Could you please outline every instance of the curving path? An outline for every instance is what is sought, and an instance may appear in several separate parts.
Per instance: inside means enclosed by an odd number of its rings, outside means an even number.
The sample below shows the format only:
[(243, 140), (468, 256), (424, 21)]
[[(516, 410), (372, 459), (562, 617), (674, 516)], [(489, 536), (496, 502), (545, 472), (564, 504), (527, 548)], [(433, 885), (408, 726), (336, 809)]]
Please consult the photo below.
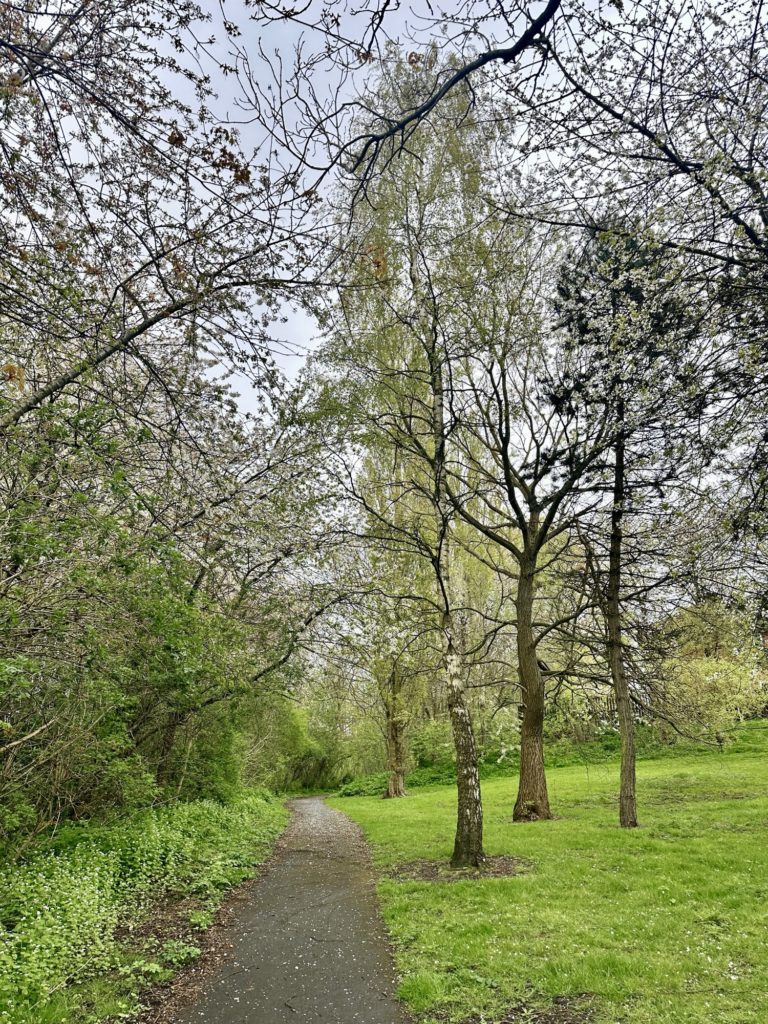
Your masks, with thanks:
[(177, 1024), (368, 1024), (398, 1024), (406, 1020), (393, 997), (395, 978), (387, 942), (377, 908), (374, 880), (365, 844), (357, 828), (343, 815), (327, 807), (320, 797), (293, 801), (293, 819), (284, 834), (269, 870), (253, 889), (253, 896), (232, 928), (233, 955), (208, 982), (198, 1002), (176, 1018)]

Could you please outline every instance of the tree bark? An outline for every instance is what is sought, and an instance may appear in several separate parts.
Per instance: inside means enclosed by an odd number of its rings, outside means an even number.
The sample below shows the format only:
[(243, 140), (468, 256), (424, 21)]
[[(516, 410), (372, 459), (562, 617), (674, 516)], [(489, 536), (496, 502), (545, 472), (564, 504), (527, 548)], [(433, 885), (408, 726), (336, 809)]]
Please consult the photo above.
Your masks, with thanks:
[(533, 614), (535, 563), (533, 558), (527, 555), (521, 560), (516, 602), (518, 667), (520, 683), (523, 690), (524, 710), (521, 726), (520, 769), (518, 793), (513, 813), (513, 821), (528, 821), (551, 818), (544, 761), (543, 734), (545, 703), (544, 684), (538, 662), (532, 622)]
[(606, 593), (606, 615), (608, 656), (616, 702), (621, 742), (619, 815), (621, 828), (637, 828), (635, 730), (632, 704), (625, 669), (621, 623), (621, 609), (620, 605), (624, 506), (625, 496), (625, 441), (623, 429), (623, 401), (619, 401), (619, 417), (622, 427), (616, 442), (608, 582)]
[(406, 796), (405, 783), (405, 767), (406, 757), (404, 727), (402, 716), (401, 699), (402, 684), (395, 666), (389, 680), (389, 691), (384, 700), (386, 724), (387, 764), (389, 776), (386, 798), (397, 798)]
[(169, 783), (172, 764), (172, 759), (178, 727), (182, 724), (183, 716), (177, 711), (170, 711), (161, 734), (161, 741), (155, 779), (157, 785), (162, 787)]
[(388, 765), (389, 776), (387, 788), (386, 798), (398, 798), (406, 796), (405, 783), (405, 775), (401, 758), (398, 755), (398, 745), (397, 740), (392, 739), (391, 746), (388, 738)]
[(444, 663), (447, 685), (447, 701), (455, 748), (457, 769), (457, 822), (451, 867), (479, 867), (485, 859), (483, 848), (483, 816), (476, 744), (471, 719), (464, 695), (464, 681), (460, 654), (455, 642), (456, 623), (452, 608), (452, 549), (451, 528), (453, 511), (447, 496), (445, 474), (446, 455), (445, 402), (443, 375), (436, 326), (432, 322), (428, 351), (434, 407), (433, 433), (434, 447), (434, 509), (438, 542), (434, 564), (437, 588), (442, 600), (441, 624), (444, 641)]
[(483, 844), (483, 817), (477, 751), (469, 710), (466, 703), (459, 655), (449, 640), (446, 661), (448, 692), (448, 705), (455, 747), (457, 768), (457, 824), (451, 866), (455, 868), (481, 866), (485, 859)]

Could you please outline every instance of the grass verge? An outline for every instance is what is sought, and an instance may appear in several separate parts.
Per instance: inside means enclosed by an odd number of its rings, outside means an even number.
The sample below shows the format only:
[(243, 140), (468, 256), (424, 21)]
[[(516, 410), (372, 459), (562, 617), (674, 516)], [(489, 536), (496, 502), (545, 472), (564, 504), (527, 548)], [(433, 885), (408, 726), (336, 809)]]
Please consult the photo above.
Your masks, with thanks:
[[(531, 862), (532, 869), (513, 877), (461, 881), (450, 884), (381, 878), (378, 889), (401, 977), (400, 996), (425, 1024), (466, 1021), (499, 1022), (512, 1007), (543, 1008), (588, 994), (595, 1024), (765, 1024), (768, 992), (768, 723), (751, 723), (729, 752), (642, 762), (638, 768), (641, 829), (626, 832), (617, 826), (617, 765), (551, 769), (548, 774), (555, 821), (513, 825), (510, 818), (517, 779), (495, 779), (483, 783), (487, 854), (513, 856)], [(455, 791), (442, 787), (417, 791), (405, 799), (346, 798), (330, 802), (360, 824), (373, 846), (375, 860), (383, 872), (416, 859), (448, 859), (451, 850), (455, 810)]]

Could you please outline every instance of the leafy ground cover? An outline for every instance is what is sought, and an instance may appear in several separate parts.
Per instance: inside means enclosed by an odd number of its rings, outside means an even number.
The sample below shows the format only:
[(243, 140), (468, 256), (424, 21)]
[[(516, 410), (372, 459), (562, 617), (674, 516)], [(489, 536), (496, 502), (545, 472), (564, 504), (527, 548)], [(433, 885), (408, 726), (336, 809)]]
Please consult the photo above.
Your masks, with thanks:
[(639, 763), (641, 829), (623, 832), (616, 824), (617, 765), (609, 764), (552, 769), (548, 778), (556, 821), (511, 824), (516, 779), (490, 779), (484, 785), (487, 854), (512, 856), (530, 863), (530, 869), (511, 877), (470, 879), (449, 884), (387, 877), (397, 865), (420, 859), (448, 859), (452, 847), (456, 794), (449, 788), (420, 789), (404, 800), (348, 798), (331, 801), (360, 824), (372, 844), (382, 877), (378, 886), (402, 981), (399, 994), (424, 1023), (529, 1019), (509, 1008), (588, 1004), (596, 1024), (764, 1024), (768, 998), (768, 722), (748, 724), (729, 750)]
[[(136, 1013), (141, 991), (194, 960), (200, 950), (189, 936), (209, 925), (226, 889), (252, 875), (271, 847), (287, 816), (283, 807), (266, 793), (252, 793), (227, 806), (206, 800), (146, 811), (111, 825), (80, 824), (63, 828), (44, 848), (25, 861), (0, 866), (0, 1024), (85, 1024), (106, 1019), (129, 1019)], [(182, 937), (167, 933), (160, 938), (146, 925), (161, 902), (181, 901), (187, 926)]]

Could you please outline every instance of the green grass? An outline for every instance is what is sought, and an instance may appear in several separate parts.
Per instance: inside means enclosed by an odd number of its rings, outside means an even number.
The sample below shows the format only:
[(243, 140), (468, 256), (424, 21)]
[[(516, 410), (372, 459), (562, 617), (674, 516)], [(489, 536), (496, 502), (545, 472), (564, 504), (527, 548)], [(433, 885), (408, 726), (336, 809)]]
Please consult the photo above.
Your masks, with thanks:
[[(510, 822), (517, 779), (493, 779), (483, 784), (487, 854), (511, 854), (530, 861), (530, 869), (512, 878), (433, 883), (381, 879), (379, 889), (384, 916), (394, 943), (403, 999), (425, 1022), (462, 1020), (476, 1013), (491, 1023), (512, 1004), (547, 1005), (556, 996), (592, 995), (598, 1024), (764, 1024), (768, 1016), (768, 723), (750, 723), (729, 752), (643, 762), (638, 767), (641, 829), (626, 832), (617, 826), (617, 765), (551, 769), (547, 774), (556, 821), (520, 824)], [(361, 825), (373, 845), (375, 861), (382, 868), (417, 858), (448, 858), (452, 848), (456, 793), (449, 787), (415, 791), (408, 799), (347, 798), (331, 802)]]

